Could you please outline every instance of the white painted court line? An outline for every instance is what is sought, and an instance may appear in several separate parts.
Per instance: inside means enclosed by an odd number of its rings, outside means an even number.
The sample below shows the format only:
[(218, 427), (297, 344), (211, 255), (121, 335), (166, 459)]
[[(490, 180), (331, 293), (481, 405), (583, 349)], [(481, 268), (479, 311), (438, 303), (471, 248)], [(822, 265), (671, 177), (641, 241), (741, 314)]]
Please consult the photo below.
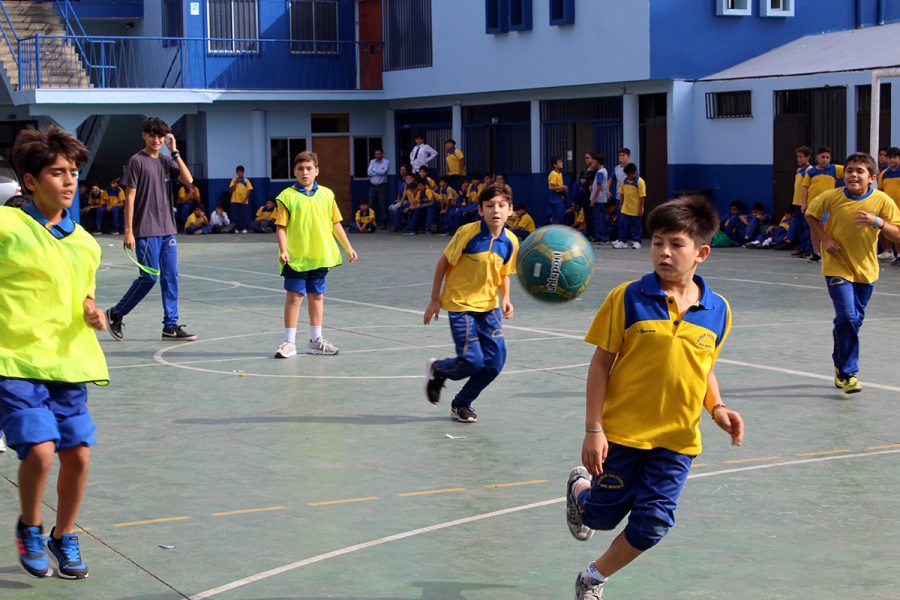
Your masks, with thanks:
[[(188, 600), (203, 600), (268, 578), (313, 564), (392, 542), (453, 527), (564, 502), (564, 497), (547, 500), (467, 517), (412, 530), (353, 545), (311, 557), (234, 581), (190, 596)], [(688, 475), (688, 479), (697, 479), (758, 470), (815, 463), (868, 457), (900, 453), (900, 449), (875, 452), (868, 452), (770, 463)]]
[[(747, 367), (777, 372), (792, 375), (802, 376), (832, 382), (834, 377), (820, 374), (812, 373), (779, 367), (769, 366), (728, 359), (719, 358), (716, 362), (736, 366)], [(889, 391), (900, 392), (900, 387), (863, 381), (859, 383), (865, 388), (869, 388), (880, 389)]]

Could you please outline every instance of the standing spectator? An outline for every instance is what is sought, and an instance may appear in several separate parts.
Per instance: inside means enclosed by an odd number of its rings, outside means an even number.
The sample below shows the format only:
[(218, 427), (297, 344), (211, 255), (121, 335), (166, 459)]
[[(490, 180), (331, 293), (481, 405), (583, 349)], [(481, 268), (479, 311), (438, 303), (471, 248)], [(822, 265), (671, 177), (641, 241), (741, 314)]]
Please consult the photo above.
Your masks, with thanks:
[(551, 159), (551, 171), (548, 176), (548, 208), (547, 219), (550, 224), (563, 224), (567, 206), (567, 197), (568, 187), (564, 184), (563, 167), (563, 161), (561, 157), (556, 156)]
[(610, 199), (618, 199), (621, 194), (623, 184), (626, 178), (625, 171), (624, 173), (625, 166), (629, 164), (631, 157), (631, 149), (624, 147), (618, 151), (618, 163), (614, 169), (614, 176), (616, 184), (614, 193), (610, 191)]
[(425, 142), (424, 134), (418, 133), (415, 138), (415, 145), (410, 154), (410, 160), (413, 173), (418, 173), (420, 168), (427, 165), (430, 162), (438, 155), (437, 151)]
[(105, 196), (106, 204), (108, 210), (111, 216), (111, 233), (117, 235), (122, 229), (122, 210), (125, 200), (125, 192), (119, 185), (120, 178), (117, 174), (110, 182), (107, 188), (102, 192)]
[(368, 204), (373, 207), (376, 213), (382, 216), (383, 225), (382, 228), (386, 229), (387, 222), (384, 216), (387, 215), (388, 201), (388, 173), (390, 166), (390, 161), (384, 158), (383, 151), (377, 148), (374, 152), (374, 158), (368, 163), (367, 174), (369, 178)]
[[(837, 188), (837, 181), (844, 177), (844, 166), (831, 163), (832, 158), (830, 148), (823, 146), (818, 149), (816, 155), (817, 164), (809, 169), (803, 181), (802, 215), (806, 214), (808, 206), (820, 193)], [(811, 252), (807, 262), (817, 262), (821, 261), (820, 249), (821, 241), (818, 237), (817, 229), (810, 228), (810, 235), (811, 247), (803, 249)]]
[(454, 189), (458, 188), (460, 182), (460, 178), (466, 174), (465, 158), (463, 152), (456, 147), (456, 143), (454, 139), (450, 138), (445, 143), (447, 175), (450, 187)]
[(618, 249), (627, 248), (628, 242), (632, 241), (632, 249), (640, 249), (642, 236), (642, 218), (644, 211), (646, 196), (646, 186), (644, 180), (638, 176), (637, 166), (632, 162), (624, 167), (625, 178), (622, 183), (619, 199), (619, 232), (617, 241), (612, 246)]
[(594, 157), (597, 169), (592, 188), (590, 203), (594, 214), (593, 224), (588, 224), (588, 231), (593, 233), (593, 240), (602, 243), (606, 243), (610, 240), (606, 229), (608, 225), (606, 208), (608, 204), (609, 192), (609, 175), (605, 165), (605, 155), (601, 153), (596, 153)]
[[(896, 147), (890, 147), (887, 153), (888, 165), (880, 173), (878, 177), (878, 189), (883, 191), (892, 198), (897, 207), (900, 208), (900, 148)], [(879, 259), (888, 259), (894, 256), (892, 265), (900, 265), (900, 257), (896, 257), (900, 251), (900, 244), (892, 244), (882, 237), (883, 253), (879, 255)], [(895, 250), (891, 253), (891, 246)]]
[(242, 233), (248, 233), (247, 225), (249, 218), (249, 199), (250, 193), (253, 187), (249, 179), (244, 177), (245, 169), (241, 164), (236, 167), (236, 174), (230, 183), (232, 215), (237, 229)]
[[(138, 277), (117, 304), (106, 311), (109, 333), (117, 341), (124, 341), (123, 318), (134, 309), (160, 279), (164, 311), (162, 340), (194, 341), (197, 337), (178, 324), (178, 279), (176, 229), (166, 180), (179, 175), (184, 182), (193, 182), (192, 174), (178, 152), (175, 138), (167, 124), (156, 116), (144, 120), (142, 136), (146, 146), (130, 158), (122, 182), (126, 190), (126, 202), (124, 212), (124, 247), (135, 252), (137, 259), (144, 266), (159, 270), (160, 275), (151, 275), (141, 268)], [(172, 157), (159, 153), (164, 143)]]
[[(792, 204), (795, 208), (794, 214), (799, 217), (795, 222), (794, 232), (777, 245), (782, 246), (786, 241), (793, 247), (801, 248), (808, 243), (809, 232), (803, 210), (805, 193), (804, 182), (806, 175), (812, 167), (810, 161), (812, 154), (812, 149), (808, 146), (800, 146), (795, 151), (797, 167), (795, 173)], [(787, 244), (781, 249), (788, 249)]]
[(586, 153), (584, 156), (585, 167), (579, 176), (579, 191), (577, 197), (577, 202), (581, 209), (585, 228), (589, 239), (593, 240), (594, 236), (594, 223), (592, 197), (592, 189), (598, 168), (592, 153)]

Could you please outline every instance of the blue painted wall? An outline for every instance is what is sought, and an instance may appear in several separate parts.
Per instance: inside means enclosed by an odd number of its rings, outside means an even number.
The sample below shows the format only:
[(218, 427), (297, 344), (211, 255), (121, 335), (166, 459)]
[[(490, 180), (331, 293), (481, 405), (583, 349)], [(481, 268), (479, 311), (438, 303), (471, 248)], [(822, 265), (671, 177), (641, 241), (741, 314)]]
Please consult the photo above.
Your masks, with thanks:
[(72, 5), (78, 18), (82, 19), (139, 19), (143, 18), (144, 12), (143, 0), (76, 0)]
[(727, 214), (730, 203), (736, 200), (741, 200), (748, 206), (754, 202), (762, 202), (770, 214), (772, 207), (772, 184), (773, 170), (771, 165), (734, 165), (712, 164), (669, 164), (668, 169), (669, 185), (668, 196), (672, 197), (675, 191), (690, 189), (708, 189), (712, 194), (712, 198), (720, 214)]
[[(650, 79), (694, 79), (710, 75), (805, 35), (856, 28), (855, 0), (796, 0), (795, 17), (781, 18), (760, 16), (758, 0), (750, 0), (753, 14), (749, 16), (717, 16), (713, 0), (678, 2), (669, 0), (650, 0)], [(866, 26), (875, 25), (878, 0), (862, 0), (861, 22)], [(885, 22), (900, 22), (900, 3), (893, 0), (883, 0)], [(813, 60), (813, 58), (798, 56), (796, 60)]]

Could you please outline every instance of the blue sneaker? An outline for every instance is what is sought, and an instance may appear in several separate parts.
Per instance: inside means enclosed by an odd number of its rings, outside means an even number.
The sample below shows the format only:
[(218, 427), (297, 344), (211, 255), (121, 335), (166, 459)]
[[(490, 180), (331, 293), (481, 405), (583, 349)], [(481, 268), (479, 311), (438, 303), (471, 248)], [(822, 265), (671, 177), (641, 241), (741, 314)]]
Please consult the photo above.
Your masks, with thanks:
[(25, 572), (35, 577), (46, 577), (53, 574), (47, 553), (43, 550), (43, 533), (42, 526), (25, 526), (20, 520), (16, 528), (16, 539), (20, 565)]
[(57, 563), (59, 577), (67, 579), (83, 579), (89, 577), (88, 568), (81, 556), (79, 546), (78, 536), (74, 534), (65, 534), (57, 541), (54, 536), (55, 528), (51, 532), (47, 546)]

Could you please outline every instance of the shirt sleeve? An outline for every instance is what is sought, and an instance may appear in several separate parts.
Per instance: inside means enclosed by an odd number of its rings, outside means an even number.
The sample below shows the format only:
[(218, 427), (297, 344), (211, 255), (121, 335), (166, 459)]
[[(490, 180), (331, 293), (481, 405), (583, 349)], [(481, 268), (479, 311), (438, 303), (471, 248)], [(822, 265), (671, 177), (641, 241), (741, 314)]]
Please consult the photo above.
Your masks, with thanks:
[(624, 303), (624, 294), (628, 284), (623, 284), (610, 292), (597, 312), (585, 337), (586, 342), (616, 355), (622, 348), (624, 341), (625, 318)]
[(124, 173), (121, 179), (120, 183), (123, 188), (136, 188), (138, 179), (139, 179), (141, 169), (139, 160), (132, 156), (128, 162)]
[(502, 266), (500, 273), (503, 276), (511, 275), (516, 273), (516, 267), (518, 250), (519, 246), (517, 237), (506, 229), (504, 229), (504, 235), (511, 241), (513, 248), (509, 260)]
[(332, 200), (332, 223), (335, 224), (342, 222), (342, 216), (338, 207), (336, 201)]
[(275, 223), (278, 226), (286, 227), (288, 225), (290, 214), (287, 208), (283, 204), (280, 200), (276, 200)]
[(456, 265), (462, 255), (463, 251), (473, 235), (467, 234), (469, 228), (459, 228), (445, 249), (443, 254), (447, 259), (450, 265)]
[(808, 169), (803, 176), (802, 185), (804, 187), (809, 187), (811, 183), (811, 178), (809, 174)]
[(639, 178), (638, 181), (638, 194), (639, 198), (643, 198), (646, 197), (646, 184), (643, 178)]
[(819, 219), (829, 210), (827, 201), (831, 194), (826, 191), (816, 196), (808, 203), (806, 215)]
[(884, 221), (900, 227), (900, 209), (895, 202), (889, 199), (883, 203), (883, 207), (879, 215)]
[(253, 189), (254, 189), (250, 180), (245, 178), (244, 183), (247, 190), (249, 191)]
[(842, 179), (844, 176), (844, 166), (842, 165), (835, 165), (836, 175), (836, 179)]

